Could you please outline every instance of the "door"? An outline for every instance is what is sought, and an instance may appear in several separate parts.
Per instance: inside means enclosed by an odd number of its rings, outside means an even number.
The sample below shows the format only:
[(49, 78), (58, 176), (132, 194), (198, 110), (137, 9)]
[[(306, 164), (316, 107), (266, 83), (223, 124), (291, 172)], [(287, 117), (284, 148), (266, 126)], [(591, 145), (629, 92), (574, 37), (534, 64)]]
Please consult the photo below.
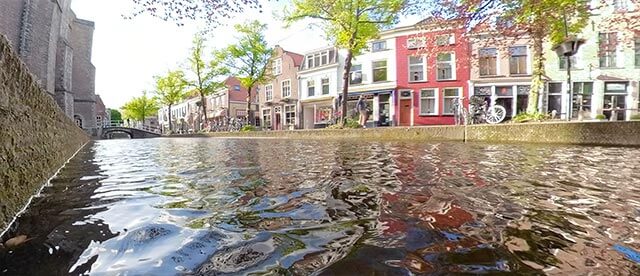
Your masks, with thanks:
[(274, 129), (277, 130), (282, 130), (281, 127), (281, 114), (279, 113), (275, 113), (275, 118)]
[(411, 123), (412, 108), (411, 107), (411, 99), (404, 99), (400, 100), (400, 117), (399, 121), (401, 126), (409, 126)]

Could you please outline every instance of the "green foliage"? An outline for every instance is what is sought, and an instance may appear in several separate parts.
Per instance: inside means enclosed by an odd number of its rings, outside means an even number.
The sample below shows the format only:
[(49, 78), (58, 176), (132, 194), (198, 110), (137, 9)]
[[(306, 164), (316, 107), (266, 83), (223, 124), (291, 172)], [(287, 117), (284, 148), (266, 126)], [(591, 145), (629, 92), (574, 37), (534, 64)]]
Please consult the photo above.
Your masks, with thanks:
[(155, 92), (158, 99), (162, 104), (170, 106), (180, 101), (184, 98), (186, 88), (188, 83), (186, 82), (185, 77), (183, 72), (179, 70), (170, 71), (164, 76), (155, 76), (154, 78), (156, 82), (156, 90)]
[(147, 96), (147, 92), (145, 91), (142, 96), (134, 98), (128, 102), (121, 108), (123, 111), (122, 117), (126, 119), (132, 119), (132, 120), (144, 122), (145, 118), (152, 116), (157, 114), (159, 107), (157, 101)]
[(252, 125), (245, 125), (241, 128), (241, 132), (245, 132), (256, 131), (256, 127)]
[(358, 119), (348, 118), (347, 117), (346, 122), (344, 125), (338, 124), (331, 125), (326, 128), (331, 129), (343, 129), (345, 128), (350, 129), (360, 128), (363, 126), (360, 126)]
[(112, 121), (120, 121), (122, 120), (122, 116), (120, 112), (116, 109), (109, 109), (110, 111), (110, 117)]
[(228, 73), (228, 69), (225, 67), (220, 65), (218, 61), (214, 59), (209, 62), (206, 61), (204, 55), (205, 45), (204, 47), (205, 39), (201, 33), (199, 33), (194, 37), (189, 60), (189, 68), (193, 78), (187, 80), (189, 86), (193, 87), (200, 98), (202, 102), (201, 107), (203, 113), (206, 118), (206, 102), (204, 98), (212, 93), (216, 90), (224, 87), (224, 82), (217, 80), (222, 76)]
[(550, 115), (538, 112), (531, 113), (525, 112), (518, 114), (512, 118), (512, 121), (517, 123), (534, 122), (539, 122), (543, 121), (548, 120), (550, 119)]
[(606, 118), (606, 116), (602, 114), (597, 114), (595, 117), (595, 119), (600, 120), (605, 120)]
[(229, 70), (231, 74), (236, 75), (244, 87), (251, 88), (271, 80), (267, 73), (267, 67), (274, 52), (267, 44), (264, 34), (266, 30), (266, 25), (254, 20), (243, 24), (238, 24), (234, 26), (236, 31), (239, 35), (238, 41), (234, 44), (230, 45), (223, 49), (214, 52), (215, 57), (213, 62), (219, 66), (226, 66)]

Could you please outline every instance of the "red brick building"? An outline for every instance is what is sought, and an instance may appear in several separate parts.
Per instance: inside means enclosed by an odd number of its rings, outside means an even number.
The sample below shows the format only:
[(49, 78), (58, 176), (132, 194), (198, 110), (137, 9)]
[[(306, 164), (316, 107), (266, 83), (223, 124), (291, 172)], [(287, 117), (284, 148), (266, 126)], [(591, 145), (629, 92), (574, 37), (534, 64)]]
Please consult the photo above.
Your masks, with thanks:
[(470, 56), (469, 45), (464, 35), (464, 30), (452, 22), (425, 23), (424, 21), (415, 25), (398, 29), (398, 34), (396, 38), (396, 46), (398, 97), (396, 104), (397, 109), (395, 121), (401, 126), (424, 125), (441, 125), (454, 124), (454, 112), (453, 101), (461, 97), (464, 99), (463, 106), (468, 105), (468, 83), (470, 75)]

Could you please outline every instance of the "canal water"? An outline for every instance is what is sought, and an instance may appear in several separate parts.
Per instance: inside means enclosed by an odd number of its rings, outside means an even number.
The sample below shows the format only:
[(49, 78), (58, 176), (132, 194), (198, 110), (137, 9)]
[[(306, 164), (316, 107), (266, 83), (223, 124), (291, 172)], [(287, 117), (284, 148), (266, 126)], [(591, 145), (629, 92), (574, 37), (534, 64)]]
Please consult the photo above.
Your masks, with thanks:
[(0, 275), (223, 275), (227, 274), (280, 275), (404, 275), (419, 274), (434, 275), (490, 273), (495, 274), (559, 275), (596, 274), (640, 275), (640, 149), (569, 146), (543, 146), (442, 143), (365, 142), (352, 140), (313, 141), (309, 140), (185, 138), (181, 139), (158, 138), (145, 140), (109, 140), (93, 142), (80, 151), (42, 191), (2, 238), (3, 243), (14, 237), (12, 242), (0, 249)]

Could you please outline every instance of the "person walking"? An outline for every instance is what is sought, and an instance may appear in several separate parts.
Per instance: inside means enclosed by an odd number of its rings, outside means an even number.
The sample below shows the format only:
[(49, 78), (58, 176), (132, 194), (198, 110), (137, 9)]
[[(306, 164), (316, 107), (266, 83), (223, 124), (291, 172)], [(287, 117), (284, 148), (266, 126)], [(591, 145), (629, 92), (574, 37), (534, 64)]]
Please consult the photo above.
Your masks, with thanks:
[(360, 95), (358, 100), (356, 104), (356, 109), (360, 116), (359, 119), (359, 124), (364, 128), (366, 128), (366, 123), (368, 119), (368, 107), (363, 95)]

